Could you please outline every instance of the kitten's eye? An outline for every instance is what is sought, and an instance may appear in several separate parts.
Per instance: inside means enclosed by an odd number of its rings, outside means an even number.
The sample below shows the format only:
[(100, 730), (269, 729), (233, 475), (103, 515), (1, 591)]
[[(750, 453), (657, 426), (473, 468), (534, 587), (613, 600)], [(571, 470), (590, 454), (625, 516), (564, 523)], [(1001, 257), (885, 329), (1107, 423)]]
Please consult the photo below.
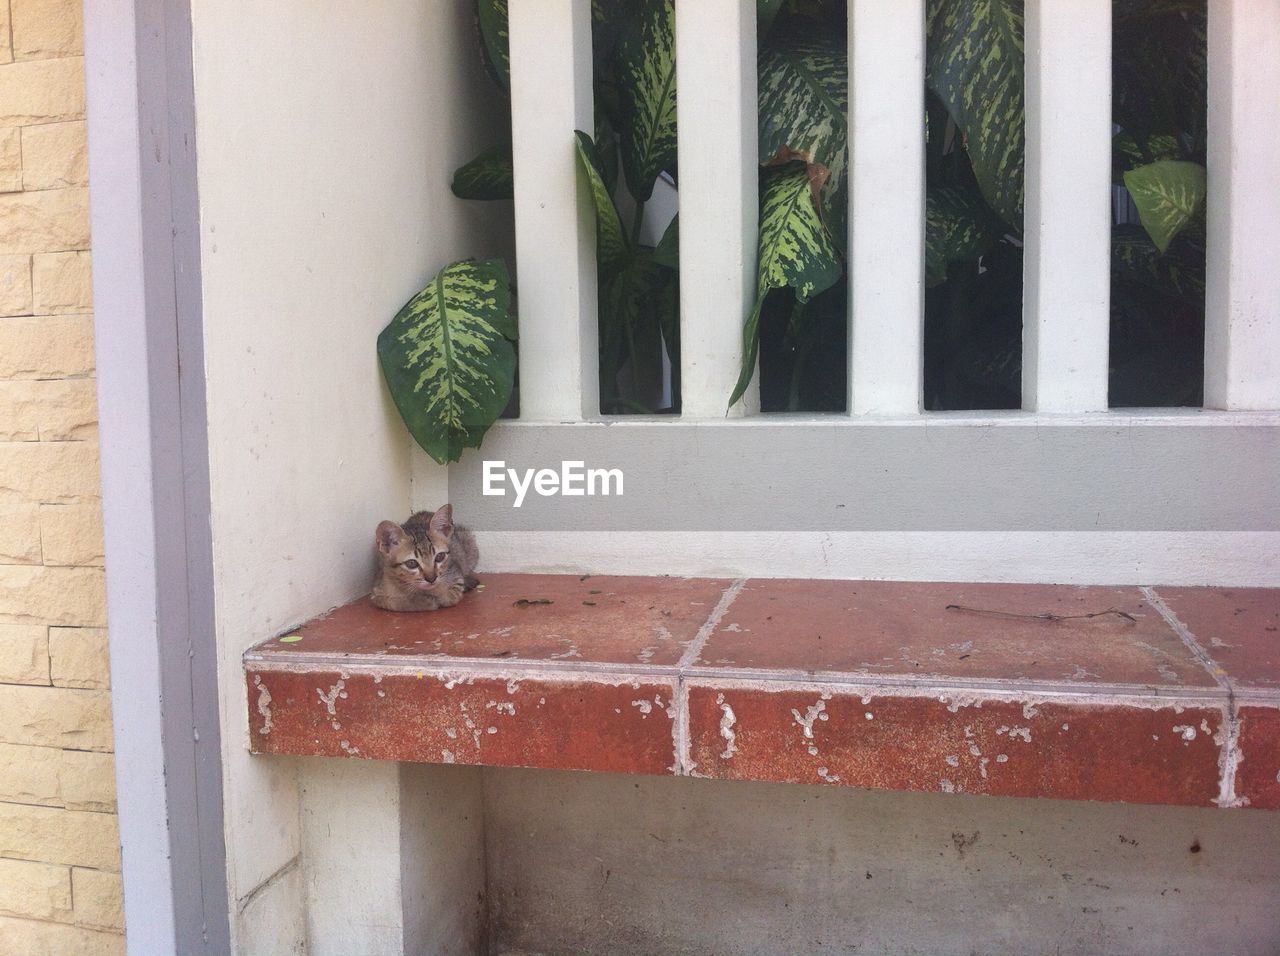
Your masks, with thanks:
[(448, 556), (448, 552), (444, 551), (440, 552), (437, 552), (434, 559), (436, 564), (441, 564), (446, 560)]
[(403, 566), (411, 570), (417, 570), (420, 566), (418, 561), (414, 559), (409, 560), (404, 562)]

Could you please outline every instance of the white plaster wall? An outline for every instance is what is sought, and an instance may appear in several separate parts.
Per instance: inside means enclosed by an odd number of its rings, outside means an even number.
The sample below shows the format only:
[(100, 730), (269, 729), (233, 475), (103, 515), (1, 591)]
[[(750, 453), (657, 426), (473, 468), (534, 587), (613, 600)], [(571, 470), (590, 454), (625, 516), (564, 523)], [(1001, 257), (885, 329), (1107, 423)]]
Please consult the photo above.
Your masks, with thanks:
[(405, 956), (470, 956), (486, 952), (487, 896), (485, 877), (483, 786), (484, 769), (478, 767), (402, 764), (400, 768), (401, 834), (400, 854)]
[[(380, 518), (403, 515), (410, 508), (410, 440), (385, 392), (375, 358), (375, 336), (393, 314), (437, 269), (453, 259), (502, 251), (501, 226), (511, 207), (461, 204), (447, 190), (451, 170), (500, 136), (485, 119), (501, 116), (475, 54), (471, 4), (464, 0), (386, 0), (364, 5), (325, 0), (193, 0), (194, 46), (218, 651), (222, 700), (226, 827), (233, 931), (239, 953), (301, 952), (306, 943), (298, 795), (299, 761), (252, 759), (247, 752), (245, 693), (239, 655), (249, 645), (357, 594), (370, 584), (372, 530)], [(434, 465), (415, 470), (430, 483)]]
[(333, 758), (307, 760), (301, 778), (302, 851), (300, 865), (306, 911), (307, 956), (469, 956), (483, 952), (486, 915), (484, 875), (482, 769)]
[(307, 956), (352, 956), (357, 953), (396, 954), (403, 950), (401, 871), (399, 764), (339, 758), (308, 759), (301, 777), (302, 833), (301, 871), (306, 899), (327, 904), (306, 906)]
[(784, 953), (958, 956), (1007, 954), (1201, 956), (1210, 953), (1256, 956), (1280, 952), (1280, 831), (1273, 813), (850, 790), (835, 788), (541, 771), (485, 770), (487, 872), (495, 952), (772, 956)]

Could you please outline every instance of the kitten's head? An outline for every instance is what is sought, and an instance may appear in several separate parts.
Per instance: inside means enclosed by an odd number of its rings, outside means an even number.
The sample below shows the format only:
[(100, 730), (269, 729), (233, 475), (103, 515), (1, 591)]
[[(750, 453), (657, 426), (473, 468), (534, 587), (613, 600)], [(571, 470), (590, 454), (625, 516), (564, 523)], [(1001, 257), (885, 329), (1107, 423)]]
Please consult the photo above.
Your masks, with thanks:
[(410, 609), (416, 599), (420, 600), (435, 589), (437, 581), (449, 566), (449, 549), (454, 529), (451, 506), (446, 504), (432, 515), (425, 532), (416, 537), (394, 522), (384, 521), (378, 525), (375, 536), (380, 562), (379, 577), (374, 589), (374, 603), (397, 610)]

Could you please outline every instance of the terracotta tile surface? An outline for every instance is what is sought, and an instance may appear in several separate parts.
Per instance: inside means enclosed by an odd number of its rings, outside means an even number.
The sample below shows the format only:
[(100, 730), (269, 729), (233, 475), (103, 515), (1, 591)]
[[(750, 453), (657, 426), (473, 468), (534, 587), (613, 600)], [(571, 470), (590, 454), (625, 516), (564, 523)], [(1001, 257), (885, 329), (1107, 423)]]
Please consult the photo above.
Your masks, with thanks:
[[(1212, 687), (1215, 683), (1137, 588), (1087, 588), (1056, 586), (877, 582), (752, 580), (714, 630), (696, 665), (866, 673), (919, 677), (1135, 684), (1168, 687)], [(1067, 619), (1058, 620), (1030, 617), (1047, 614)]]
[[(1272, 630), (1280, 605), (1280, 591), (1156, 590), (1231, 677), (1231, 695), (1136, 588), (811, 581), (729, 581), (548, 575), (493, 575), (457, 609), (425, 614), (393, 614), (357, 600), (245, 654), (251, 749), (255, 752), (699, 776), (926, 791), (1209, 806), (1218, 804), (1280, 809), (1280, 657)], [(1238, 715), (1238, 735), (1223, 732), (1230, 712)]]
[(671, 707), (675, 687), (669, 682), (607, 682), (550, 677), (524, 680), (402, 671), (382, 673), (334, 672), (248, 672), (251, 748), (257, 752), (317, 756), (352, 756), (372, 759), (663, 774), (674, 764)]
[(695, 774), (714, 778), (832, 784), (883, 789), (1211, 806), (1219, 791), (1218, 745), (1215, 741), (1223, 716), (1221, 708), (1157, 709), (1111, 704), (1079, 703), (966, 702), (963, 696), (943, 702), (935, 696), (905, 696), (806, 690), (767, 690), (745, 687), (691, 686), (689, 693), (691, 750)]
[(1240, 726), (1239, 746), (1241, 758), (1237, 769), (1235, 791), (1238, 798), (1248, 801), (1246, 805), (1258, 809), (1280, 809), (1280, 702), (1271, 707), (1242, 706), (1239, 712)]
[(1262, 589), (1158, 588), (1156, 592), (1187, 627), (1206, 651), (1226, 672), (1230, 680), (1239, 687), (1280, 688), (1280, 590)]
[[(507, 657), (513, 660), (577, 660), (610, 663), (675, 664), (730, 582), (674, 578), (496, 574), (483, 577), (483, 589), (470, 593), (456, 608), (424, 613), (392, 613), (360, 600), (331, 611), (291, 632), (303, 638), (293, 643), (267, 642), (260, 649), (268, 652), (363, 655), (395, 657), (433, 655), (457, 658)], [(550, 601), (518, 605), (522, 601)]]

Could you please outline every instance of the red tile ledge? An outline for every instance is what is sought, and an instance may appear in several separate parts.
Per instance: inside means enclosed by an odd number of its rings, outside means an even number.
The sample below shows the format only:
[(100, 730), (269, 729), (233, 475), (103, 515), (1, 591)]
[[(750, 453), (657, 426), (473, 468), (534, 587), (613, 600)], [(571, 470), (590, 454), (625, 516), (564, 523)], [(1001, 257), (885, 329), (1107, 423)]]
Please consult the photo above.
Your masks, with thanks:
[[(1219, 646), (1254, 646), (1280, 606), (1280, 591), (1249, 591), (1246, 614), (1223, 614), (1224, 604), (1247, 606), (1238, 595), (1214, 589), (1151, 589), (1018, 585), (493, 575), (458, 608), (427, 614), (394, 614), (357, 600), (251, 649), (244, 655), (252, 752), (582, 770), (943, 792), (1202, 806), (1280, 808), (1280, 690), (1273, 686), (1274, 656), (1256, 651), (1215, 659)], [(1186, 621), (1212, 623), (1213, 633), (1202, 642)]]

